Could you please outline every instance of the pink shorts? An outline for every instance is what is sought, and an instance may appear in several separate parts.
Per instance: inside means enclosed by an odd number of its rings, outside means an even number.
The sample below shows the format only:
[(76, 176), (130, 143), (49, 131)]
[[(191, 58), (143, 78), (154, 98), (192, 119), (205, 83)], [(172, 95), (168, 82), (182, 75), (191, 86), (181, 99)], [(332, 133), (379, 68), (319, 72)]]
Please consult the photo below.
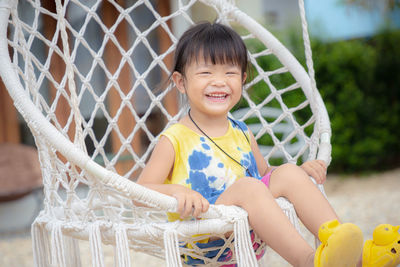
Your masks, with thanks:
[(271, 175), (272, 173), (276, 168), (272, 168), (272, 170), (270, 171), (265, 175), (261, 178), (261, 181), (268, 187), (269, 187)]

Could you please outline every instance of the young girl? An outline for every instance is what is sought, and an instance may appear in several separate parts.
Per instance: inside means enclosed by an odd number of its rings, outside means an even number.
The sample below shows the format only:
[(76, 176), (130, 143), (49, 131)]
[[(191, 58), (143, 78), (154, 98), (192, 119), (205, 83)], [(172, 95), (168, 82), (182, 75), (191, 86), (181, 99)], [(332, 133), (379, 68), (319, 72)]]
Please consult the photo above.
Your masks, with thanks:
[[(210, 204), (237, 205), (247, 211), (250, 225), (258, 236), (292, 265), (297, 266), (343, 266), (355, 266), (361, 255), (363, 238), (359, 228), (351, 224), (339, 224), (337, 215), (326, 199), (309, 178), (314, 177), (319, 184), (326, 180), (326, 166), (324, 162), (316, 160), (307, 162), (300, 166), (285, 164), (275, 168), (267, 165), (252, 134), (244, 123), (228, 118), (228, 113), (240, 99), (248, 65), (246, 48), (240, 36), (231, 29), (220, 24), (201, 23), (187, 30), (177, 44), (172, 79), (180, 93), (186, 95), (190, 108), (188, 112), (180, 121), (163, 132), (145, 168), (138, 179), (138, 183), (157, 191), (175, 197), (178, 201), (178, 211), (182, 219), (191, 216), (196, 218), (202, 213), (207, 211)], [(306, 227), (316, 236), (321, 225), (326, 229), (333, 229), (328, 241), (329, 246), (321, 245), (317, 254), (295, 229), (275, 201), (279, 197), (285, 197), (293, 204), (299, 217)]]

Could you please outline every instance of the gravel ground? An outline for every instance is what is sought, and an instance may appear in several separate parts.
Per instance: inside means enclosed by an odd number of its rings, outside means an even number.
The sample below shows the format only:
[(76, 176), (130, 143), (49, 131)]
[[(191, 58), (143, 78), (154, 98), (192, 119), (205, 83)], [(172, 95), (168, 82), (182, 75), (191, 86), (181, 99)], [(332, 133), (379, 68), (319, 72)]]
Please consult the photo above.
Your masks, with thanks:
[[(329, 199), (342, 221), (356, 223), (363, 231), (366, 239), (370, 239), (374, 228), (379, 224), (384, 223), (389, 223), (395, 225), (400, 225), (400, 169), (396, 169), (388, 172), (368, 175), (363, 177), (330, 175), (325, 185), (326, 192)], [(18, 267), (33, 266), (33, 260), (30, 236), (28, 231), (23, 231), (18, 233), (12, 233), (0, 236), (0, 266)], [(165, 266), (165, 264), (162, 260), (140, 253), (132, 252), (131, 262), (134, 267), (140, 267), (144, 266), (148, 267)], [(290, 266), (271, 250), (267, 250), (267, 263), (271, 266)], [(87, 242), (81, 242), (80, 246), (82, 261), (82, 266), (90, 266), (90, 252)], [(104, 246), (106, 266), (113, 266), (113, 248), (109, 246)], [(306, 238), (312, 245), (314, 239), (307, 231), (303, 229)]]

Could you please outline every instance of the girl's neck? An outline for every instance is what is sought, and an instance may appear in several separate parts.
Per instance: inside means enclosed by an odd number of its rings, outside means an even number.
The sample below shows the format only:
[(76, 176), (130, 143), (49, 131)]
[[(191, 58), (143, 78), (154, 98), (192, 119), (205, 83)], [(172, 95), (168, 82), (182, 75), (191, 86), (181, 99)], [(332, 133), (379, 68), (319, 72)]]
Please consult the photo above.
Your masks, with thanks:
[(189, 109), (190, 114), (189, 121), (190, 127), (201, 134), (202, 134), (195, 124), (204, 132), (211, 137), (217, 137), (225, 135), (228, 130), (229, 126), (229, 122), (227, 116), (227, 114), (223, 116), (216, 116), (206, 115), (200, 112), (197, 112), (193, 110)]

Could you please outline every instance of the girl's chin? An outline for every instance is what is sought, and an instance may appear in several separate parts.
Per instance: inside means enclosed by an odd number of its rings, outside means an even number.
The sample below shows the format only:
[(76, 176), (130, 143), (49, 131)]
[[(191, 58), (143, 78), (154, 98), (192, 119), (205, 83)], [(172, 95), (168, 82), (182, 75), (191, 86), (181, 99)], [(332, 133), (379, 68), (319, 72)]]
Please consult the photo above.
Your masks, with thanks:
[(214, 106), (208, 107), (204, 110), (206, 112), (211, 115), (216, 115), (214, 116), (220, 115), (224, 115), (224, 116), (230, 111), (231, 107), (229, 106), (221, 106), (217, 107), (215, 104)]

